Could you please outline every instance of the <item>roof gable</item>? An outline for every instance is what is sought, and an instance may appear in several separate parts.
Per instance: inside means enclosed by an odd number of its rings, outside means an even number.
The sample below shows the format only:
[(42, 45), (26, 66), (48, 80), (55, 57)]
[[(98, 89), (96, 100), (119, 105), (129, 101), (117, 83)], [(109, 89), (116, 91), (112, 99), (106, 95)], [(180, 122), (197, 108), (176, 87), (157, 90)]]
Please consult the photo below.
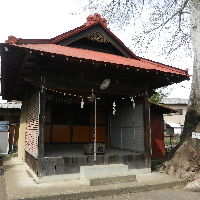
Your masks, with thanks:
[(131, 55), (129, 55), (125, 52), (122, 49), (118, 48), (112, 44), (108, 38), (104, 36), (101, 32), (98, 31), (94, 32), (85, 36), (85, 37), (79, 39), (72, 42), (65, 46), (80, 48), (83, 49), (91, 50), (99, 52), (107, 53), (121, 56), (125, 57), (129, 57)]
[(87, 19), (87, 21), (84, 25), (77, 28), (68, 32), (62, 34), (51, 39), (51, 43), (64, 46), (74, 47), (84, 49), (107, 53), (121, 56), (135, 59), (140, 60), (140, 58), (136, 56), (133, 52), (124, 45), (123, 42), (112, 33), (109, 28), (107, 28), (106, 20), (103, 18), (98, 14), (94, 14), (94, 16), (90, 15)]

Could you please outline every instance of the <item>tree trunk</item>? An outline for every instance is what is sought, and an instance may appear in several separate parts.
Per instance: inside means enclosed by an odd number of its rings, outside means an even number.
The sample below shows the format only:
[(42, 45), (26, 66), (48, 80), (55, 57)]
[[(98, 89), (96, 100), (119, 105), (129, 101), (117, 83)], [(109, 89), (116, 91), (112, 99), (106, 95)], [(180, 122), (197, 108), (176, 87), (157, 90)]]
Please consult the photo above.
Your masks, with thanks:
[[(200, 133), (200, 0), (190, 0), (190, 14), (191, 22), (190, 26), (193, 49), (194, 54), (193, 71), (192, 83), (190, 96), (186, 115), (183, 134), (181, 136), (181, 140), (179, 145), (172, 152), (168, 158), (169, 160), (165, 162), (159, 171), (182, 178), (186, 179), (188, 181), (192, 181), (196, 179), (199, 181), (200, 173), (200, 139), (191, 139), (191, 133), (193, 132)], [(196, 184), (190, 184), (189, 189), (193, 185), (198, 185)]]
[(190, 0), (190, 29), (193, 48), (194, 55), (193, 68), (193, 72), (192, 83), (189, 101), (185, 120), (184, 129), (181, 139), (181, 142), (184, 142), (186, 139), (191, 137), (191, 133), (194, 132), (200, 132), (200, 1), (198, 0)]

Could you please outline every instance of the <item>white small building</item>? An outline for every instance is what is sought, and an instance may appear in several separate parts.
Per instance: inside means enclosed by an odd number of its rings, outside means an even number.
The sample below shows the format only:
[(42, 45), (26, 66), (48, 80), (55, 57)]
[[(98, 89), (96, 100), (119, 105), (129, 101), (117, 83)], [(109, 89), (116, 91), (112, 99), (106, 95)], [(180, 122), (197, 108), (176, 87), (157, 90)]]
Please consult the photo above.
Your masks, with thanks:
[(166, 134), (170, 135), (177, 134), (181, 134), (182, 130), (181, 132), (181, 126), (178, 124), (174, 123), (166, 122)]
[(167, 98), (163, 99), (163, 105), (167, 107), (171, 108), (178, 111), (177, 113), (165, 114), (164, 113), (164, 118), (165, 122), (174, 123), (181, 126), (182, 130), (183, 130), (185, 118), (186, 113), (187, 109), (188, 99), (176, 98)]

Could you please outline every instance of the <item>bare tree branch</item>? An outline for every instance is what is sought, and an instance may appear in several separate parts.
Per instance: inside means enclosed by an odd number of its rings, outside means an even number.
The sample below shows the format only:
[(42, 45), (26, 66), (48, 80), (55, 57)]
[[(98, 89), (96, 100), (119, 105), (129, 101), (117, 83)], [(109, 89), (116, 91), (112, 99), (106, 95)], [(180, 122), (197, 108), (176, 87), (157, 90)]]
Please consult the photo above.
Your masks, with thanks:
[(180, 31), (181, 29), (180, 30), (181, 18), (182, 13), (183, 15), (183, 10), (185, 9), (188, 4), (188, 1), (190, 0), (185, 0), (185, 1), (181, 8), (179, 9), (174, 13), (173, 14), (171, 17), (166, 20), (164, 21), (166, 22), (164, 22), (158, 26), (149, 30), (144, 33), (147, 34), (155, 30), (162, 28), (168, 23), (175, 17), (178, 15), (179, 17), (179, 26), (178, 24)]

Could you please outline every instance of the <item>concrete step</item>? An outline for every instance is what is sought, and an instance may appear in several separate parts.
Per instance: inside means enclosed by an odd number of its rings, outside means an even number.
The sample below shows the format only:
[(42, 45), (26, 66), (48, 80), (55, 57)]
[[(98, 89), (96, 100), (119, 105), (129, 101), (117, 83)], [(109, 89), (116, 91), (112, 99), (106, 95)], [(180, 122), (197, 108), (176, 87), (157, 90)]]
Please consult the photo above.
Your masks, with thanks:
[(103, 185), (110, 184), (121, 183), (132, 182), (136, 181), (136, 175), (128, 173), (122, 173), (120, 174), (116, 174), (101, 176), (103, 175), (99, 176), (90, 176), (86, 177), (85, 182), (88, 185), (92, 186)]
[(104, 175), (108, 175), (120, 173), (124, 173), (128, 172), (128, 166), (123, 164), (113, 164), (109, 165), (101, 165), (85, 166), (81, 166), (80, 169), (80, 176), (87, 176)]
[(85, 166), (81, 166), (80, 169), (80, 180), (84, 181), (87, 185), (91, 185), (92, 186), (97, 185), (101, 185), (115, 183), (122, 183), (136, 181), (136, 175), (132, 173), (129, 172), (128, 167), (127, 165), (121, 164), (112, 164), (110, 165), (103, 165)]

